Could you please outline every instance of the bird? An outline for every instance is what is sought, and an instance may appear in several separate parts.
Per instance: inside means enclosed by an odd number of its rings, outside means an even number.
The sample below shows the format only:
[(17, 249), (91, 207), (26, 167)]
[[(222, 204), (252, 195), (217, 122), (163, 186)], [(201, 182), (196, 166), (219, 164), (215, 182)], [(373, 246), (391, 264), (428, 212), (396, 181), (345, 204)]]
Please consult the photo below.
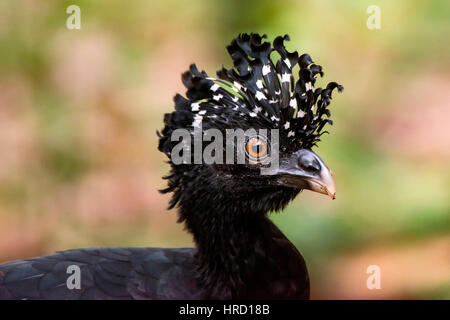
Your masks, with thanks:
[[(335, 198), (335, 185), (331, 171), (313, 149), (322, 138), (324, 125), (332, 124), (329, 108), (334, 90), (343, 91), (343, 86), (332, 81), (323, 88), (315, 87), (316, 79), (324, 75), (322, 67), (314, 63), (310, 55), (287, 51), (285, 43), (290, 40), (289, 35), (279, 36), (269, 43), (266, 35), (241, 33), (226, 48), (233, 62), (229, 69), (222, 67), (213, 78), (193, 64), (182, 75), (182, 81), (186, 89), (186, 95), (176, 94), (174, 98), (174, 111), (164, 114), (164, 128), (158, 132), (158, 149), (168, 157), (171, 171), (163, 178), (167, 180), (167, 187), (159, 192), (172, 194), (168, 208), (178, 210), (178, 220), (192, 236), (195, 244), (194, 248), (103, 248), (67, 250), (50, 255), (0, 264), (0, 299), (167, 299), (200, 300), (310, 299), (310, 281), (305, 260), (300, 252), (271, 220), (269, 214), (283, 210), (302, 190), (310, 190)], [(267, 134), (247, 135), (232, 148), (231, 163), (216, 162), (210, 163), (193, 161), (191, 152), (192, 142), (184, 142), (181, 152), (174, 151), (180, 140), (173, 139), (174, 133), (181, 129), (193, 136), (200, 127), (203, 133), (212, 128), (223, 135), (230, 129), (267, 129)], [(268, 174), (262, 174), (268, 160), (277, 159), (277, 167)], [(244, 162), (234, 163), (239, 152), (244, 158)], [(183, 161), (177, 164), (173, 159), (183, 153)], [(210, 153), (219, 158), (223, 148)], [(298, 78), (293, 72), (298, 66)], [(200, 151), (206, 150), (202, 144)]]

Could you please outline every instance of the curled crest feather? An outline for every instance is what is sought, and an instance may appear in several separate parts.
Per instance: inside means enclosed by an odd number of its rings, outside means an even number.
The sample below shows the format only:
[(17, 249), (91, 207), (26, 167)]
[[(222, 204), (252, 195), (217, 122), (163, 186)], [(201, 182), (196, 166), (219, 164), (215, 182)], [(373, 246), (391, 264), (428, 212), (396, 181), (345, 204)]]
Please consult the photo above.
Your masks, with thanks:
[[(276, 37), (272, 44), (264, 41), (266, 35), (250, 34), (241, 34), (228, 45), (227, 49), (233, 61), (233, 67), (229, 69), (223, 68), (217, 71), (217, 77), (209, 77), (204, 71), (200, 72), (194, 63), (182, 76), (182, 81), (187, 89), (185, 98), (178, 94), (174, 97), (175, 111), (164, 116), (165, 127), (160, 134), (159, 150), (169, 155), (173, 146), (170, 137), (172, 131), (179, 128), (192, 129), (201, 125), (203, 129), (252, 128), (280, 129), (280, 148), (286, 152), (302, 148), (311, 148), (320, 140), (325, 124), (331, 124), (329, 107), (333, 90), (343, 91), (343, 87), (335, 82), (331, 82), (324, 88), (314, 88), (317, 75), (323, 76), (322, 67), (314, 63), (308, 54), (299, 55), (296, 51), (292, 52), (287, 51), (284, 42), (290, 40), (288, 35)], [(294, 78), (293, 69), (299, 64), (298, 79)], [(274, 52), (278, 53), (279, 59), (273, 60)]]

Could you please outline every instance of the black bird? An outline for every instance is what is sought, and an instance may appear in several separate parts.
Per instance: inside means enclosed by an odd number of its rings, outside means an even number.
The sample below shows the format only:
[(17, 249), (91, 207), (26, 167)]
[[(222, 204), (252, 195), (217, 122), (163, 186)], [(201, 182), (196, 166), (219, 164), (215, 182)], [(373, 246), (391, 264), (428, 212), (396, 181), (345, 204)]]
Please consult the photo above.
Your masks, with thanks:
[[(324, 88), (314, 88), (317, 75), (323, 76), (322, 67), (313, 63), (308, 53), (299, 56), (297, 52), (288, 52), (283, 43), (290, 37), (277, 37), (273, 42), (273, 46), (258, 34), (240, 34), (227, 48), (234, 64), (233, 68), (217, 70), (217, 78), (210, 77), (193, 65), (181, 77), (187, 89), (186, 97), (175, 95), (175, 111), (164, 116), (165, 126), (159, 135), (159, 149), (169, 157), (172, 171), (166, 178), (169, 186), (162, 193), (173, 193), (169, 208), (178, 207), (179, 220), (194, 237), (196, 248), (169, 249), (161, 248), (108, 248), (69, 250), (47, 256), (0, 264), (0, 298), (6, 299), (308, 299), (310, 287), (308, 274), (304, 259), (296, 248), (268, 218), (268, 213), (281, 210), (305, 188), (334, 197), (335, 189), (330, 170), (312, 149), (320, 139), (324, 125), (331, 122), (329, 106), (333, 89), (343, 90), (342, 86), (332, 81)], [(172, 152), (180, 140), (172, 141), (172, 135), (176, 129), (185, 129), (191, 135), (198, 126), (203, 130), (216, 129), (225, 135), (227, 129), (269, 129), (267, 135), (247, 136), (235, 145), (232, 159), (236, 161), (239, 150), (243, 151), (245, 162), (236, 164), (196, 163), (188, 152), (194, 144), (184, 142), (181, 153), (185, 162), (174, 164)], [(279, 168), (270, 174), (262, 174), (262, 169), (278, 150)], [(272, 144), (274, 135), (270, 129), (278, 130), (279, 143)], [(293, 68), (299, 65), (298, 80), (294, 81)], [(73, 277), (77, 275), (72, 266), (79, 267), (78, 280)], [(222, 151), (218, 149), (210, 154), (218, 157)], [(207, 148), (202, 145), (202, 153)]]

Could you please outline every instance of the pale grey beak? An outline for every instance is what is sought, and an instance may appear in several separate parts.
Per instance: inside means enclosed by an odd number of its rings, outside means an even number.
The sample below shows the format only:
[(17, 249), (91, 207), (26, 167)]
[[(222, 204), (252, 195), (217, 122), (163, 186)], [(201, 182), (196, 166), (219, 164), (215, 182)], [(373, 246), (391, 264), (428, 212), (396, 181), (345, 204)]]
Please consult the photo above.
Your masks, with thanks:
[(280, 159), (280, 164), (277, 174), (276, 182), (278, 185), (282, 185), (300, 189), (308, 189), (323, 194), (327, 195), (334, 199), (336, 192), (334, 180), (331, 172), (320, 157), (310, 149), (300, 149), (288, 158)]

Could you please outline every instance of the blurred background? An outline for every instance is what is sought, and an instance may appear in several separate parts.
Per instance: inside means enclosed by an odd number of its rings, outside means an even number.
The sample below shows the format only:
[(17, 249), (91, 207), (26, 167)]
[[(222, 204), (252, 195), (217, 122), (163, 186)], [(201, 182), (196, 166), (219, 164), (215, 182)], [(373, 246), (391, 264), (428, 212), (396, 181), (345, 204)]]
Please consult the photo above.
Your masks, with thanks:
[[(344, 93), (335, 95), (331, 109), (335, 124), (319, 145), (318, 152), (334, 173), (338, 191), (336, 201), (305, 191), (285, 211), (271, 216), (303, 254), (309, 266), (312, 285), (312, 298), (417, 299), (450, 298), (450, 41), (450, 1), (329, 0), (287, 1), (260, 0), (130, 1), (120, 0), (76, 1), (2, 0), (0, 4), (0, 262), (51, 253), (55, 251), (83, 247), (128, 246), (192, 246), (191, 238), (176, 221), (176, 211), (167, 211), (168, 196), (157, 193), (166, 184), (161, 178), (168, 170), (165, 157), (157, 151), (156, 129), (162, 129), (162, 116), (173, 109), (172, 98), (176, 92), (185, 93), (179, 77), (192, 61), (212, 75), (223, 65), (232, 65), (224, 47), (240, 32), (266, 33), (271, 41), (278, 35), (290, 34), (289, 50), (309, 53), (325, 69), (325, 83), (334, 79), (345, 86)], [(71, 3), (81, 7), (81, 30), (66, 29), (67, 8)], [(375, 3), (381, 10), (381, 30), (369, 30), (365, 23), (370, 16), (365, 9)], [(367, 290), (368, 265), (378, 265), (381, 269), (381, 290)]]

